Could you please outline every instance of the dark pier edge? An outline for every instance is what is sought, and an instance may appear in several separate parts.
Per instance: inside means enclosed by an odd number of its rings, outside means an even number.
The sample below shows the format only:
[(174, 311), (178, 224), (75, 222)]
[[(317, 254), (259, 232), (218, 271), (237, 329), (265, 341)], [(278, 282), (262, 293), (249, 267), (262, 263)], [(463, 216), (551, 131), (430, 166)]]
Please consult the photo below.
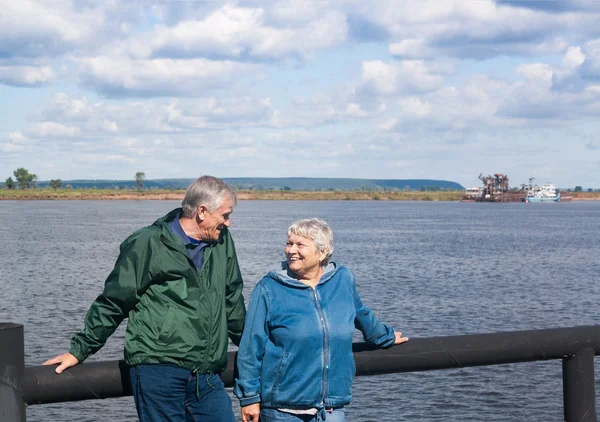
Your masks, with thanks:
[(595, 395), (594, 358), (595, 354), (594, 349), (587, 348), (571, 356), (564, 358), (562, 363), (563, 373), (563, 383), (564, 419), (567, 421), (596, 421), (595, 408), (596, 397)]
[(0, 322), (0, 421), (21, 422), (26, 420), (25, 403), (23, 399), (24, 361), (24, 333), (23, 326), (18, 324)]
[[(445, 369), (558, 359), (563, 361), (563, 378), (564, 416), (566, 422), (596, 422), (594, 374), (594, 356), (600, 354), (600, 326), (582, 326), (577, 327), (424, 338), (411, 338), (410, 342), (383, 350), (361, 343), (353, 345), (357, 376)], [(4, 384), (0, 384), (0, 421), (25, 421), (23, 402), (30, 405), (91, 399), (101, 399), (131, 395), (126, 365), (121, 361), (106, 361), (85, 363), (74, 367), (60, 375), (54, 374), (54, 367), (44, 366), (28, 367), (15, 373), (22, 380), (12, 380), (12, 394), (7, 394)], [(0, 324), (0, 380), (4, 380), (5, 369), (16, 364), (23, 368), (23, 327), (15, 324)], [(235, 376), (235, 352), (230, 352), (228, 366), (221, 376), (226, 386), (232, 387)], [(3, 413), (5, 403), (14, 411), (13, 416)], [(15, 393), (22, 390), (22, 403), (16, 403)], [(15, 331), (11, 337), (7, 334), (11, 328)], [(536, 416), (532, 415), (530, 420), (536, 420)]]

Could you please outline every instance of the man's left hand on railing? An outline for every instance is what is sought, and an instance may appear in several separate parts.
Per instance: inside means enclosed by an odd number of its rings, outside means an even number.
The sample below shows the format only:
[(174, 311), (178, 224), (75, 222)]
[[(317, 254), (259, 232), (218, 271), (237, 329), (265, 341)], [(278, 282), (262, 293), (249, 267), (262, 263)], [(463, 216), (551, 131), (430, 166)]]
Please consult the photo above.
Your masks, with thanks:
[(58, 364), (59, 365), (55, 370), (56, 373), (59, 374), (63, 372), (64, 370), (76, 365), (80, 361), (72, 354), (67, 352), (54, 358), (50, 359), (43, 363), (43, 365), (54, 365)]

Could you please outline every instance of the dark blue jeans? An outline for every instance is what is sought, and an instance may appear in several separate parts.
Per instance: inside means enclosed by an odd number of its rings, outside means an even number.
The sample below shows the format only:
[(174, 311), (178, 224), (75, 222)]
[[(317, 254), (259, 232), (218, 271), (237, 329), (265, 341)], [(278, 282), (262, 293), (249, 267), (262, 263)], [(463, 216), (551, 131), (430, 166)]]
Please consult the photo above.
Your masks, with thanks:
[(153, 365), (139, 365), (130, 368), (131, 385), (138, 415), (141, 422), (235, 422), (231, 401), (218, 374), (196, 374), (186, 369), (167, 364), (157, 364)]

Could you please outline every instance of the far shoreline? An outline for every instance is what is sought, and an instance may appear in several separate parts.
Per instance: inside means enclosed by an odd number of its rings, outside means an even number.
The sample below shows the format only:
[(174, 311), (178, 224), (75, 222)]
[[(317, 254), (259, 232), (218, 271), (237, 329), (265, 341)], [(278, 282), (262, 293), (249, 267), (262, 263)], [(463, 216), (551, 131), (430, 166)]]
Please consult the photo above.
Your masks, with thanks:
[[(335, 200), (354, 200), (367, 201), (371, 200), (394, 201), (460, 201), (464, 195), (464, 191), (321, 191), (264, 190), (240, 190), (235, 192), (239, 200), (316, 200), (320, 201)], [(32, 189), (30, 190), (0, 190), (0, 200), (176, 200), (180, 201), (184, 198), (185, 190), (125, 190), (60, 189)], [(572, 201), (593, 201), (600, 200), (600, 192), (578, 192), (572, 194)]]

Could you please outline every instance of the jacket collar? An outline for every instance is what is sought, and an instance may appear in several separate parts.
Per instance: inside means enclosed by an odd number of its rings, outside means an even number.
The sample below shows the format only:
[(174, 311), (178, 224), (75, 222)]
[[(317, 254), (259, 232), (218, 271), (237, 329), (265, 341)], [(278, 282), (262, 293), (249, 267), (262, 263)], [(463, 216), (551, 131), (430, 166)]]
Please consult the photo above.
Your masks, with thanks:
[[(280, 269), (271, 271), (266, 275), (269, 277), (284, 285), (297, 288), (311, 288), (307, 285), (294, 278), (292, 273), (286, 261), (282, 261)], [(339, 268), (338, 264), (334, 262), (330, 262), (324, 269), (320, 280), (317, 286), (325, 283), (333, 277)]]

